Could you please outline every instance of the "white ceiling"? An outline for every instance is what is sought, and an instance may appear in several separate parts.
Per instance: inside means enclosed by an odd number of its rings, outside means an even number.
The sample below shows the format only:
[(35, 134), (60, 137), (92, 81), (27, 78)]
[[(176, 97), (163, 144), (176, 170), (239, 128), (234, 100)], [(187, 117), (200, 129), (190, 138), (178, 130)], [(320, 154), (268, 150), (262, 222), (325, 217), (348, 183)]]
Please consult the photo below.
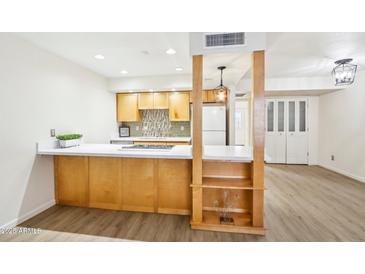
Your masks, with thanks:
[[(191, 72), (191, 59), (189, 55), (189, 33), (153, 33), (149, 32), (145, 33), (123, 33), (18, 33), (18, 35), (40, 47), (81, 65), (106, 77), (123, 77), (120, 71), (127, 70), (128, 74), (124, 77), (133, 76), (165, 75), (187, 73)], [(176, 49), (176, 55), (168, 55), (164, 52), (170, 48)], [(105, 60), (98, 60), (93, 57), (98, 54), (104, 55)], [(174, 69), (178, 66), (184, 68), (183, 72), (178, 72)]]
[[(85, 67), (99, 74), (109, 78), (126, 77), (150, 76), (173, 75), (182, 75), (191, 74), (192, 70), (192, 62), (189, 53), (189, 32), (165, 33), (141, 33), (20, 33), (16, 34), (38, 46), (49, 51)], [(220, 75), (217, 67), (226, 64), (227, 68), (224, 73), (224, 82), (227, 84), (235, 84), (245, 73), (249, 64), (249, 60), (245, 54), (217, 54), (204, 58), (204, 77), (208, 85), (215, 86), (219, 84), (219, 79)], [(176, 49), (176, 55), (167, 55), (166, 50), (170, 48)], [(98, 54), (104, 55), (105, 60), (98, 60), (93, 57)], [(127, 70), (128, 74), (123, 75), (119, 72), (123, 70)], [(182, 67), (184, 71), (176, 71), (175, 67)]]
[(365, 68), (365, 33), (340, 33), (332, 32), (330, 33), (267, 33), (266, 68), (267, 77), (296, 77), (319, 76), (329, 76), (334, 66), (334, 61), (339, 59), (350, 58), (354, 59), (353, 63), (358, 64), (358, 69), (361, 70)]
[[(189, 33), (149, 33), (17, 33), (17, 35), (47, 50), (83, 66), (108, 78), (165, 75), (185, 75), (191, 73), (191, 58), (189, 54)], [(344, 58), (354, 58), (354, 63), (358, 64), (360, 69), (365, 68), (365, 33), (267, 33), (266, 68), (266, 77), (288, 77), (329, 76), (336, 60)], [(209, 55), (204, 58), (204, 74), (205, 82), (211, 85), (219, 85), (219, 72), (216, 68), (221, 65), (227, 66), (224, 76), (225, 85), (236, 84), (241, 77), (248, 72), (250, 62), (249, 55), (242, 53)], [(178, 52), (174, 55), (168, 55), (164, 52), (169, 48), (173, 48)], [(98, 60), (93, 57), (99, 53), (105, 56), (105, 60)], [(183, 71), (178, 72), (174, 69), (178, 66), (183, 67)], [(129, 74), (121, 75), (120, 70), (127, 70)]]

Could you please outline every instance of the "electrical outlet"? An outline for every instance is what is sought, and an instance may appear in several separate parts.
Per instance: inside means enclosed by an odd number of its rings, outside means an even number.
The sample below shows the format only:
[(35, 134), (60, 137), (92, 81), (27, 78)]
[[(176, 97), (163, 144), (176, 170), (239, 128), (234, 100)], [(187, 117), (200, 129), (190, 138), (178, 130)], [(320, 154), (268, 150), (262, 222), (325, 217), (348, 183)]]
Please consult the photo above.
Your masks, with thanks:
[(136, 126), (136, 131), (139, 131), (139, 126)]
[(55, 135), (55, 129), (50, 129), (50, 135), (51, 137), (55, 137), (56, 133)]
[(184, 126), (181, 126), (180, 129), (182, 131), (184, 131), (185, 127), (184, 129)]
[(335, 156), (333, 155), (331, 155), (331, 160), (334, 161), (335, 160)]

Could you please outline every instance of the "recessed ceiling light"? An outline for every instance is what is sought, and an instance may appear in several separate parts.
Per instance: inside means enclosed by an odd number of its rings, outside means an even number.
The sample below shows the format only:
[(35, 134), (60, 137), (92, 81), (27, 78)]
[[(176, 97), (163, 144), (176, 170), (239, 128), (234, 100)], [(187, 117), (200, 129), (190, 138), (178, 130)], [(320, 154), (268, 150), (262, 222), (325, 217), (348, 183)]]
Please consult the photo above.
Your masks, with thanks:
[(119, 72), (122, 74), (127, 74), (128, 72), (129, 71), (123, 70)]
[(176, 89), (174, 88), (172, 88), (172, 91), (176, 91)]
[(93, 57), (96, 59), (102, 60), (106, 58), (102, 55), (100, 54), (98, 54)]
[(149, 89), (150, 93), (151, 92), (155, 91), (153, 89)]
[(184, 69), (181, 67), (176, 67), (176, 69), (175, 67), (176, 71), (182, 71)]
[(166, 49), (166, 54), (171, 55), (177, 54), (176, 53), (176, 51), (174, 49), (170, 48), (167, 50)]
[(132, 91), (134, 90), (129, 90), (130, 93), (134, 92)]

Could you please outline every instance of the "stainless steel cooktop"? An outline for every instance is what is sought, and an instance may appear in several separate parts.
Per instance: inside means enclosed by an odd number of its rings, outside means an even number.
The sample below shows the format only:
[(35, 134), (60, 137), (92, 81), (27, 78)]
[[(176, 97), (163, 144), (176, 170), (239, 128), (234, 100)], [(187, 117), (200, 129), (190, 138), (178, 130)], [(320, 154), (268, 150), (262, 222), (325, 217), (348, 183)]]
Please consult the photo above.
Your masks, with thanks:
[(122, 149), (135, 150), (170, 150), (175, 146), (173, 145), (143, 145), (139, 144), (139, 145), (126, 146), (122, 146)]

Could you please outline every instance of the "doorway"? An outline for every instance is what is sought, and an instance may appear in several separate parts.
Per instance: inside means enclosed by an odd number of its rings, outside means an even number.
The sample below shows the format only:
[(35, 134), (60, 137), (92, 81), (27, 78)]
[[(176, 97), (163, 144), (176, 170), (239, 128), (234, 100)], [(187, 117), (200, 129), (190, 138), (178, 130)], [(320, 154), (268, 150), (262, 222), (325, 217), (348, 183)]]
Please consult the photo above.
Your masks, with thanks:
[(308, 164), (308, 98), (279, 98), (277, 99), (266, 99), (266, 127), (265, 125), (266, 135), (265, 146), (266, 162), (271, 163), (294, 164)]

